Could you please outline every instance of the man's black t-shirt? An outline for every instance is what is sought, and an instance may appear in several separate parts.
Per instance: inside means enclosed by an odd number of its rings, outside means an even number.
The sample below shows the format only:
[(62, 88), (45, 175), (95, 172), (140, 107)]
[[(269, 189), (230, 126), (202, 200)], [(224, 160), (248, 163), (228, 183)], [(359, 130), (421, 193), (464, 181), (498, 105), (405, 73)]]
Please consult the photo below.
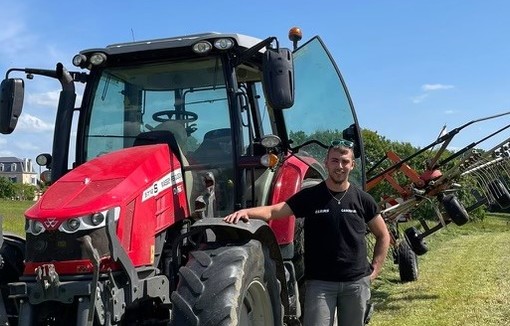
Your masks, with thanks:
[[(325, 181), (315, 186), (301, 190), (286, 201), (297, 218), (305, 217), (304, 226), (305, 250), (305, 279), (341, 282), (355, 281), (371, 274), (371, 267), (368, 261), (365, 237), (366, 233), (366, 224), (378, 214), (378, 207), (374, 199), (368, 194), (351, 183), (346, 193), (329, 192)], [(340, 203), (337, 201), (342, 198)]]

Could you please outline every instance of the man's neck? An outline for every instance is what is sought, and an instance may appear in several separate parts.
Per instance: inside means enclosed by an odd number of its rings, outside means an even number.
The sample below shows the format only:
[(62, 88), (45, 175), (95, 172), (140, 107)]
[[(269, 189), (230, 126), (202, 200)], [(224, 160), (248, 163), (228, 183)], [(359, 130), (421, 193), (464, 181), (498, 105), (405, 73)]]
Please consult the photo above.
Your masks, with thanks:
[(338, 183), (334, 181), (330, 178), (327, 178), (325, 182), (328, 189), (335, 192), (341, 192), (345, 191), (349, 188), (350, 184), (348, 180), (343, 181), (340, 183)]

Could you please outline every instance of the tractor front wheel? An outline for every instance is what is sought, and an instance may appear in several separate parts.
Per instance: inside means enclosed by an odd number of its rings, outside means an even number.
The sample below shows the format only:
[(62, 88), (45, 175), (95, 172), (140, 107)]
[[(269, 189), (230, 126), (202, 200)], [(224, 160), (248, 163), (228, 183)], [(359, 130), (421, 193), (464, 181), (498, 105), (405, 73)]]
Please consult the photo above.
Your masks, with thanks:
[(191, 252), (190, 257), (186, 265), (179, 269), (179, 282), (171, 297), (173, 305), (172, 312), (172, 325), (188, 325), (192, 326), (213, 325), (255, 325), (259, 326), (283, 324), (282, 307), (280, 296), (280, 284), (276, 277), (276, 270), (274, 262), (259, 241), (252, 240), (244, 244), (212, 248)]

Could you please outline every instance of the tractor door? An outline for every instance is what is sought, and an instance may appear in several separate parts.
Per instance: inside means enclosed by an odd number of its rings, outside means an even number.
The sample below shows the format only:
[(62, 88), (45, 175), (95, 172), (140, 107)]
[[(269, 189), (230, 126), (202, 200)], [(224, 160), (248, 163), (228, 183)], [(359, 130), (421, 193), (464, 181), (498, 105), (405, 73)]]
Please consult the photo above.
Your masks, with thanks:
[[(355, 142), (356, 167), (351, 174), (351, 182), (364, 187), (365, 182), (364, 167), (364, 156), (360, 131), (353, 104), (344, 81), (337, 66), (320, 38), (316, 36), (296, 50), (294, 54), (295, 92), (295, 102), (292, 108), (283, 110), (287, 131), (287, 135), (292, 147), (298, 146), (308, 140), (315, 139), (327, 145), (332, 141), (338, 139), (346, 139)], [(322, 166), (327, 151), (321, 147), (312, 144), (301, 149), (298, 154), (302, 156), (311, 156)]]

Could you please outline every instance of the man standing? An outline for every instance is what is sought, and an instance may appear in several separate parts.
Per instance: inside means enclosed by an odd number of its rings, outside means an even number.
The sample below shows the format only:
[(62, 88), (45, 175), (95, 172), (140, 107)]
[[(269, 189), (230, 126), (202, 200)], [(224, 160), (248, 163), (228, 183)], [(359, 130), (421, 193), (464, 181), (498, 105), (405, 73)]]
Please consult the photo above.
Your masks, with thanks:
[[(286, 201), (274, 205), (249, 208), (240, 210), (225, 217), (224, 221), (228, 223), (236, 223), (240, 220), (247, 221), (252, 218), (268, 221), (292, 215), (305, 218), (304, 225), (305, 249), (305, 273), (306, 285), (304, 316), (304, 326), (333, 325), (336, 310), (339, 325), (358, 326), (364, 325), (364, 317), (370, 295), (370, 285), (380, 272), (389, 248), (390, 237), (384, 221), (379, 212), (377, 204), (371, 196), (348, 181), (349, 175), (355, 165), (352, 141), (340, 140), (332, 142), (324, 162), (329, 175), (326, 180), (315, 186), (301, 190)], [(366, 225), (377, 239), (371, 263), (367, 261), (366, 232)]]

